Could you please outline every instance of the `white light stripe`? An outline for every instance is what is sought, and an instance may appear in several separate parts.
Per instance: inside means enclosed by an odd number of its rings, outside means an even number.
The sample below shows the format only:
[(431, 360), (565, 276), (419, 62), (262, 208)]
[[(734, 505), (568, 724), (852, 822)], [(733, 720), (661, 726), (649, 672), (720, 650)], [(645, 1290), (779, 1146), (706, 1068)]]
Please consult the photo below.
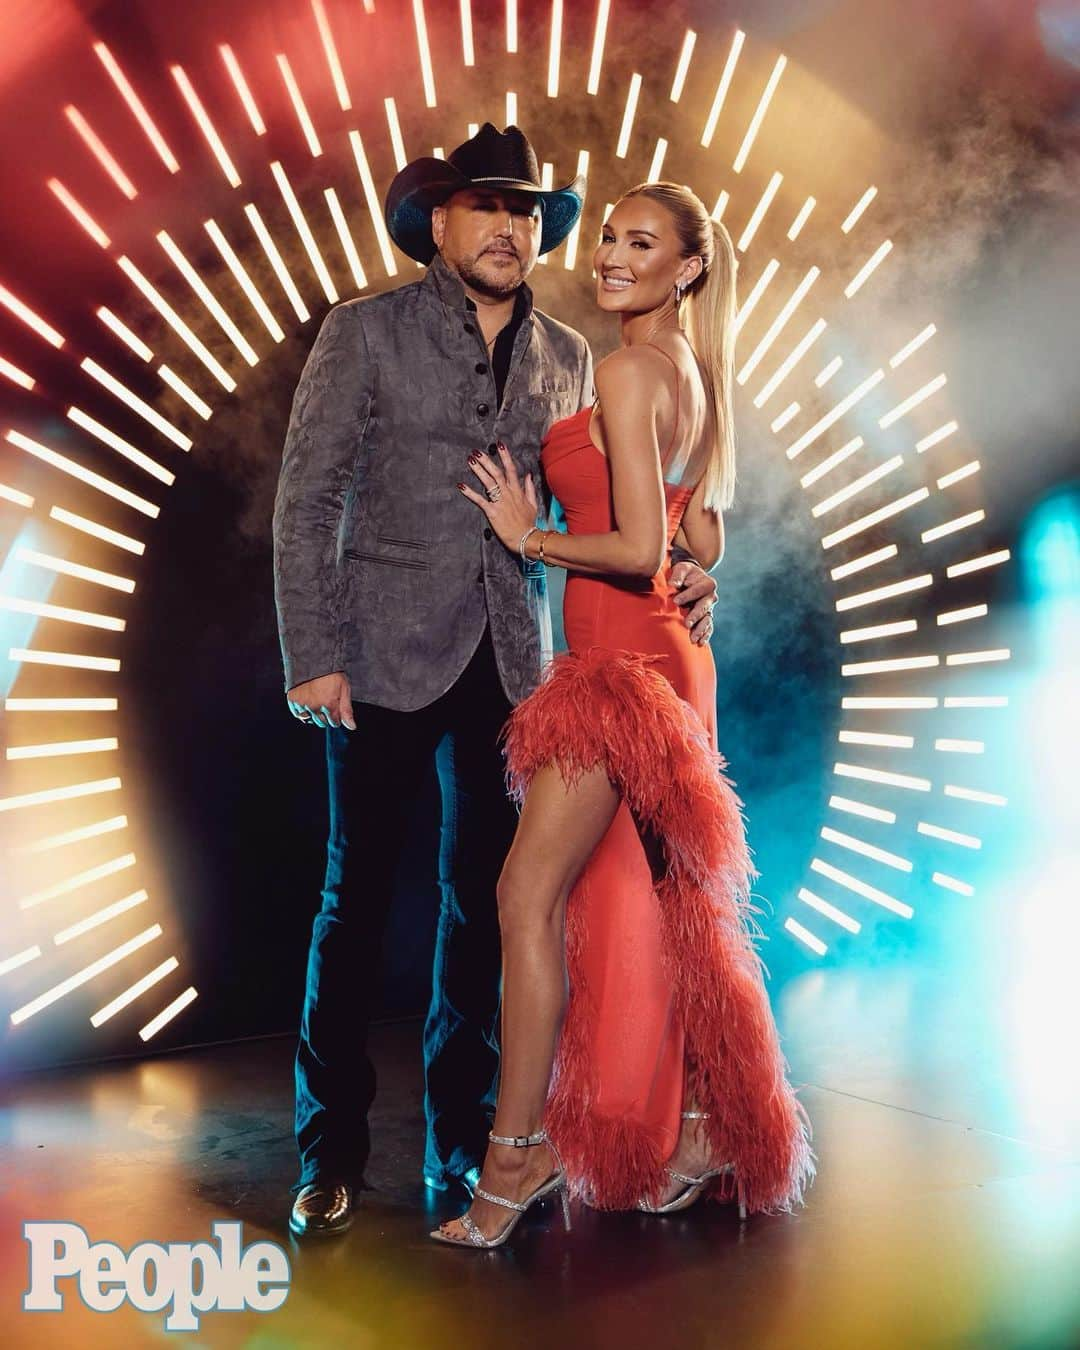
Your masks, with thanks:
[(413, 0), (413, 12), (426, 106), (430, 108), (436, 106), (436, 94), (423, 0)]
[(90, 214), (60, 180), (54, 177), (47, 180), (47, 186), (87, 234), (101, 247), (107, 249), (111, 243), (110, 238)]
[(843, 527), (822, 539), (823, 548), (828, 549), (888, 518), (905, 510), (928, 497), (930, 491), (924, 487), (912, 492)]
[(801, 232), (816, 204), (816, 199), (812, 196), (808, 196), (788, 231), (788, 237), (790, 241), (795, 241)]
[(980, 471), (981, 466), (979, 460), (974, 460), (938, 478), (936, 485), (939, 490), (944, 490)]
[(754, 405), (759, 408), (764, 405), (802, 357), (826, 328), (826, 321), (819, 318), (796, 345), (772, 375), (754, 400)]
[(945, 795), (956, 798), (991, 805), (1003, 807), (1007, 805), (1007, 798), (1001, 795), (955, 785), (946, 784), (943, 789)]
[(18, 1025), (68, 993), (84, 984), (162, 934), (160, 925), (155, 924), (38, 997), (10, 1014), (12, 1025)]
[(1000, 708), (1009, 706), (1009, 700), (1007, 696), (948, 696), (943, 700), (945, 708)]
[[(867, 569), (893, 557), (897, 556), (899, 550), (895, 544), (891, 544), (830, 569), (830, 575), (833, 580), (839, 580), (856, 573)], [(851, 608), (855, 606), (849, 604), (843, 606), (838, 602), (837, 608)]]
[(843, 664), (840, 673), (845, 677), (909, 670), (933, 668), (939, 666), (939, 657), (934, 654), (903, 658), (894, 658), (872, 661)]
[(15, 557), (20, 560), (55, 572), (64, 574), (130, 594), (135, 589), (135, 582), (131, 579), (50, 555), (45, 554), (20, 546), (15, 549)]
[(170, 66), (170, 70), (179, 88), (182, 95), (213, 153), (226, 179), (234, 189), (240, 185), (241, 179), (214, 126), (187, 75), (181, 66), (175, 64)]
[(863, 592), (850, 594), (837, 600), (836, 605), (838, 612), (842, 612), (874, 603), (931, 586), (933, 582), (933, 574), (922, 574)]
[(909, 619), (855, 629), (841, 631), (840, 640), (843, 644), (855, 643), (917, 631), (918, 625), (917, 620)]
[(701, 138), (701, 145), (706, 148), (710, 147), (745, 39), (745, 32), (736, 30), (712, 103)]
[(843, 363), (842, 357), (836, 356), (824, 367), (815, 378), (815, 383), (817, 387), (821, 388), (838, 372)]
[(471, 0), (460, 0), (459, 6), (463, 56), (463, 62), (466, 67), (473, 67), (475, 63), (475, 50), (471, 6)]
[(174, 956), (163, 962), (91, 1016), (90, 1021), (95, 1028), (101, 1025), (178, 967), (179, 963)]
[(931, 784), (929, 780), (908, 775), (904, 775), (888, 771), (869, 768), (865, 766), (836, 762), (833, 768), (834, 774), (841, 777), (849, 777), (910, 790), (929, 791)]
[(189, 451), (194, 442), (147, 403), (136, 395), (125, 385), (88, 356), (79, 364), (83, 370), (172, 443), (185, 452)]
[(810, 864), (811, 870), (827, 877), (842, 886), (905, 918), (910, 918), (913, 914), (912, 908), (856, 877), (815, 857)]
[(0, 961), (0, 977), (41, 956), (41, 946), (35, 945)]
[(235, 55), (228, 44), (222, 44), (218, 48), (252, 126), (256, 134), (262, 137), (266, 132), (266, 127)]
[(344, 111), (352, 110), (351, 99), (332, 32), (325, 10), (323, 0), (311, 0), (314, 15), (333, 84), (340, 108)]
[(517, 0), (506, 0), (506, 34), (507, 52), (513, 54), (518, 52), (518, 23)]
[(194, 267), (166, 231), (161, 229), (155, 236), (159, 244), (236, 348), (251, 367), (258, 363), (258, 357), (237, 326), (200, 276)]
[(981, 849), (983, 843), (978, 837), (955, 831), (920, 820), (917, 825), (917, 833), (932, 837), (970, 849)]
[(934, 749), (939, 752), (973, 754), (983, 754), (986, 746), (982, 740), (948, 738), (937, 738), (934, 742)]
[(913, 869), (913, 863), (898, 855), (826, 826), (820, 830), (821, 837), (825, 840), (903, 872), (910, 873)]
[(858, 435), (823, 460), (816, 466), (801, 477), (800, 484), (804, 489), (809, 487), (847, 459), (864, 445), (863, 438)]
[(845, 696), (840, 703), (844, 710), (924, 710), (933, 709), (938, 706), (938, 698), (930, 696)]
[(949, 565), (946, 570), (946, 577), (951, 578), (964, 575), (984, 568), (1001, 564), (1009, 560), (1011, 556), (1010, 550), (1004, 549), (963, 561), (959, 563)]
[(841, 743), (850, 744), (859, 744), (890, 748), (914, 748), (914, 737), (907, 735), (847, 730), (841, 730), (838, 734), (838, 739)]
[(879, 383), (884, 379), (884, 369), (878, 369), (848, 394), (828, 413), (824, 416), (787, 449), (786, 454), (789, 459), (793, 459), (811, 444)]
[(120, 660), (113, 658), (102, 658), (70, 653), (60, 653), (29, 649), (11, 648), (8, 654), (10, 660), (17, 662), (101, 671), (116, 672), (120, 670)]
[(818, 955), (825, 955), (828, 949), (827, 945), (792, 917), (785, 919), (784, 928)]
[(1012, 656), (1010, 649), (1004, 648), (951, 654), (946, 657), (946, 666), (954, 666), (986, 663), (1007, 660)]
[(359, 132), (350, 130), (349, 136), (362, 186), (386, 272), (389, 277), (397, 274), (398, 268), (392, 252), (381, 205)]
[(204, 227), (226, 264), (258, 316), (275, 342), (283, 341), (285, 335), (239, 258), (214, 220), (206, 220)]
[(979, 509), (930, 528), (922, 532), (921, 539), (924, 544), (952, 534), (970, 526), (979, 523), (985, 519), (985, 510)]
[(254, 205), (250, 203), (244, 206), (244, 211), (282, 288), (289, 300), (299, 320), (304, 323), (310, 318), (310, 314), (277, 248), (269, 231)]
[(117, 857), (95, 867), (69, 877), (49, 887), (20, 899), (19, 908), (25, 910), (74, 891), (99, 880), (135, 865), (136, 859), (133, 852)]
[(518, 102), (517, 93), (513, 91), (507, 91), (505, 98), (505, 126), (517, 125), (518, 119)]
[(696, 42), (696, 33), (692, 30), (687, 30), (676, 69), (670, 94), (670, 101), (677, 103), (681, 98), (685, 85), (693, 52)]
[(939, 872), (934, 872), (932, 876), (933, 882), (944, 888), (966, 896), (974, 895), (974, 887), (969, 884)]
[(744, 384), (768, 351), (793, 314), (796, 308), (820, 276), (820, 269), (813, 265), (799, 283), (737, 375), (738, 384)]
[(332, 303), (336, 303), (340, 298), (301, 208), (300, 204), (280, 162), (275, 161), (270, 164), (271, 171), (318, 279), (327, 298)]
[(958, 422), (953, 420), (944, 424), (931, 433), (916, 442), (916, 451), (921, 454), (942, 442), (958, 430)]
[(135, 91), (105, 43), (98, 41), (93, 44), (93, 48), (127, 105), (168, 170), (172, 173), (178, 172), (181, 167)]
[(773, 433), (777, 433), (790, 423), (800, 410), (800, 406), (798, 402), (792, 402), (788, 407), (783, 410), (773, 421), (770, 425), (770, 429)]
[(5, 434), (8, 441), (63, 472), (78, 479), (99, 491), (153, 518), (160, 514), (157, 506), (60, 454), (14, 430), (10, 430)]
[(778, 58), (749, 125), (739, 150), (733, 163), (733, 172), (740, 173), (745, 164), (784, 69), (787, 63), (787, 58), (781, 54)]
[(939, 627), (983, 617), (988, 613), (988, 605), (984, 603), (938, 614), (935, 621)]
[(943, 372), (924, 385), (879, 419), (879, 425), (883, 430), (890, 426), (947, 384), (947, 377)]
[(718, 223), (722, 220), (724, 212), (729, 201), (729, 193), (725, 190), (721, 190), (710, 214), (710, 218)]
[(476, 136), (479, 130), (479, 124), (477, 123), (469, 122), (467, 129), (467, 134), (470, 139)]
[(896, 813), (891, 811), (869, 805), (863, 802), (836, 795), (831, 795), (828, 804), (830, 808), (851, 814), (889, 824), (896, 823)]
[(35, 386), (35, 380), (20, 368), (5, 358), (0, 358), (0, 373), (17, 385), (28, 391), (32, 391)]
[(36, 854), (128, 828), (128, 821), (125, 814), (82, 827), (45, 837), (12, 849), (13, 854)]
[(660, 179), (668, 146), (667, 140), (659, 137), (647, 175), (647, 181), (654, 182)]
[(616, 150), (616, 157), (625, 158), (627, 153), (642, 84), (642, 76), (635, 72), (631, 77)]
[(0, 799), (0, 812), (22, 809), (63, 800), (68, 800), (118, 790), (121, 786), (121, 780), (118, 776), (106, 779), (89, 781), (60, 788), (46, 789), (27, 794)]
[(885, 240), (863, 265), (845, 288), (844, 293), (847, 298), (852, 298), (861, 288), (892, 249), (893, 245), (891, 240)]
[(610, 11), (610, 0), (598, 0), (597, 17), (586, 93), (594, 96), (598, 93), (605, 43)]
[(125, 912), (148, 900), (148, 893), (144, 890), (140, 890), (88, 916), (84, 919), (56, 933), (53, 940), (55, 945), (61, 945), (94, 929)]
[[(576, 264), (578, 247), (583, 217), (579, 216), (566, 241), (564, 257), (564, 265), (566, 270), (572, 270)], [(580, 150), (577, 163), (577, 174), (587, 179), (590, 159), (588, 150)], [(587, 199), (587, 186), (583, 196), (583, 201)]]
[(0, 596), (0, 610), (29, 614), (59, 622), (65, 622), (109, 631), (122, 632), (126, 627), (126, 621), (113, 616), (106, 615), (24, 599), (20, 597)]
[(774, 172), (753, 211), (736, 245), (738, 252), (745, 252), (755, 235), (783, 180), (783, 175), (778, 172)]
[(817, 518), (827, 513), (893, 472), (903, 464), (902, 455), (896, 455), (852, 481), (812, 507), (812, 515)]
[(798, 898), (851, 933), (857, 933), (861, 931), (861, 924), (843, 911), (828, 903), (806, 888), (801, 888), (798, 892)]
[(167, 365), (163, 364), (158, 367), (157, 372), (163, 382), (197, 413), (201, 417), (206, 421), (212, 416), (212, 407), (203, 400)]
[(766, 265), (750, 293), (738, 311), (734, 323), (734, 331), (737, 335), (756, 306), (779, 269), (779, 261), (774, 258)]
[(82, 409), (74, 406), (67, 409), (67, 417), (75, 424), (127, 459), (139, 468), (167, 486), (171, 486), (175, 479), (175, 475), (151, 457), (137, 449), (110, 429), (85, 413)]
[(850, 232), (877, 194), (877, 186), (870, 186), (862, 195), (841, 225), (841, 229), (845, 234)]
[(65, 338), (54, 328), (4, 286), (0, 285), (0, 303), (24, 323), (55, 348), (59, 349), (64, 346)]
[(5, 711), (32, 712), (79, 711), (117, 711), (118, 703), (115, 698), (6, 698), (5, 703)]
[(923, 345), (937, 332), (936, 325), (932, 323), (924, 328), (920, 333), (894, 355), (889, 362), (891, 368), (895, 369)]
[(50, 510), (50, 518), (136, 555), (141, 556), (145, 551), (145, 544), (138, 540), (59, 507), (53, 506)]
[(549, 98), (558, 98), (559, 86), (563, 17), (563, 0), (551, 0), (551, 16), (547, 86), (547, 94)]
[(0, 482), (0, 499), (28, 510), (34, 506), (34, 497)]
[(131, 180), (79, 110), (73, 105), (69, 104), (63, 110), (69, 121), (93, 155), (124, 196), (131, 200), (137, 196), (137, 192)]
[(140, 1040), (147, 1041), (172, 1020), (197, 997), (197, 991), (193, 986), (189, 986), (186, 990), (170, 1003), (149, 1022), (139, 1030)]
[(104, 306), (100, 306), (96, 311), (97, 315), (112, 332), (124, 342), (126, 346), (145, 362), (151, 361), (154, 355), (152, 349), (144, 342), (121, 320), (110, 310)]
[(229, 392), (233, 392), (237, 386), (235, 381), (173, 308), (130, 260), (124, 255), (117, 259), (118, 265), (146, 298), (218, 381)]
[(347, 221), (335, 191), (332, 187), (324, 190), (324, 195), (357, 289), (362, 290), (367, 287), (367, 278), (354, 241), (349, 230)]

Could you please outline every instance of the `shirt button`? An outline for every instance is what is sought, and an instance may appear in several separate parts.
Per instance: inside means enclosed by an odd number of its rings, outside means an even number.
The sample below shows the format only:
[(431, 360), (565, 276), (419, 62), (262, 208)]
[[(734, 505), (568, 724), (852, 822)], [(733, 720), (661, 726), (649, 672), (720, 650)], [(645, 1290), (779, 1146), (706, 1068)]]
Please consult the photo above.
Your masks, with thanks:
[(484, 539), (490, 541), (493, 537), (493, 533), (490, 527), (485, 527), (483, 533)]
[(488, 415), (490, 410), (488, 403), (482, 402), (476, 405), (476, 411), (479, 416), (484, 417)]
[(464, 326), (464, 332), (470, 335), (474, 334), (475, 330), (473, 326), (467, 323)]
[(484, 574), (482, 568), (478, 574), (476, 580), (477, 584), (483, 584), (484, 580)]
[(487, 449), (489, 454), (493, 455), (497, 453), (498, 447), (496, 443), (489, 443)]
[(475, 367), (476, 373), (481, 374), (486, 373), (488, 368), (486, 364), (482, 363), (477, 363)]

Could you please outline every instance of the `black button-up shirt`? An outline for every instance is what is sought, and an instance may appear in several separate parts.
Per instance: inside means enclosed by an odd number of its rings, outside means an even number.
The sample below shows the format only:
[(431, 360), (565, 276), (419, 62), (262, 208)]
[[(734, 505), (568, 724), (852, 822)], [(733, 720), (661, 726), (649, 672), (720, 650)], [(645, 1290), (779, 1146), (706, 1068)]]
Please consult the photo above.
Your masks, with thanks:
[[(490, 357), (492, 372), (496, 384), (498, 407), (502, 405), (504, 391), (517, 333), (526, 315), (528, 304), (523, 287), (516, 292), (514, 309), (510, 319), (499, 332), (494, 342)], [(477, 313), (477, 306), (471, 298), (465, 297), (465, 305), (473, 313)], [(481, 373), (483, 368), (478, 364), (476, 373)], [(486, 415), (487, 407), (483, 404), (485, 411), (479, 415)]]

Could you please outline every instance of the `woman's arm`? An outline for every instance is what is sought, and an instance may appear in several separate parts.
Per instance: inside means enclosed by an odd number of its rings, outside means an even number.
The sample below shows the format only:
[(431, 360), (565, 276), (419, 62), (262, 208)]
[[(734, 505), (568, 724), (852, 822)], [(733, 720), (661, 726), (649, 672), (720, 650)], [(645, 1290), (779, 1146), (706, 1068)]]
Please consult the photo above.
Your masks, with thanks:
[(675, 544), (687, 550), (705, 571), (711, 571), (721, 560), (724, 554), (725, 540), (722, 513), (704, 507), (704, 479), (698, 485), (687, 507), (674, 540)]

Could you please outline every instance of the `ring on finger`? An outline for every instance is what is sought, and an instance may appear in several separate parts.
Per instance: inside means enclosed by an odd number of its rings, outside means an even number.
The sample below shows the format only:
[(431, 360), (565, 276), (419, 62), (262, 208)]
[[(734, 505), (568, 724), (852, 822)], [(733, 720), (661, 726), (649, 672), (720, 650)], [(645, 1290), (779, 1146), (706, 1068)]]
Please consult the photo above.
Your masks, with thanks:
[(486, 495), (491, 502), (495, 502), (499, 500), (501, 496), (501, 488), (496, 484), (486, 488)]

